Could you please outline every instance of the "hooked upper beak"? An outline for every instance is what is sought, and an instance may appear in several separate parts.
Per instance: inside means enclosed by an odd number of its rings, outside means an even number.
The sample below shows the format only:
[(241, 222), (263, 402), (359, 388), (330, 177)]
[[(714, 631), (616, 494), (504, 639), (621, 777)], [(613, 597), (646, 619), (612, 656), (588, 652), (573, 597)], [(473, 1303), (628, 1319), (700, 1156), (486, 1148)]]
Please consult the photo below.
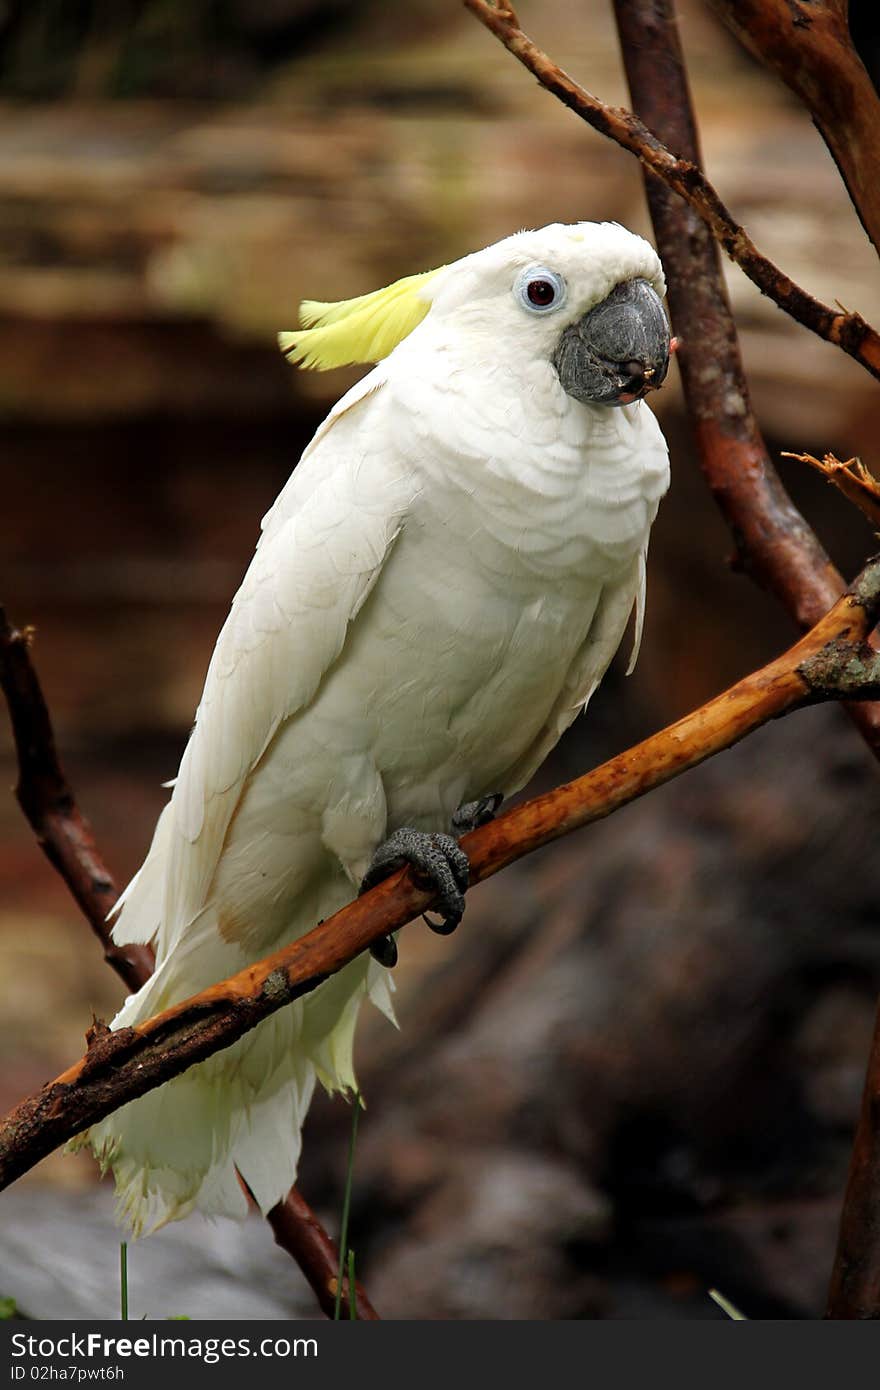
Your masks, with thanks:
[(667, 373), (670, 351), (670, 333), (662, 303), (653, 288), (643, 279), (638, 278), (618, 284), (608, 297), (563, 332), (552, 360), (565, 392), (584, 403), (616, 406), (632, 403), (661, 385)]

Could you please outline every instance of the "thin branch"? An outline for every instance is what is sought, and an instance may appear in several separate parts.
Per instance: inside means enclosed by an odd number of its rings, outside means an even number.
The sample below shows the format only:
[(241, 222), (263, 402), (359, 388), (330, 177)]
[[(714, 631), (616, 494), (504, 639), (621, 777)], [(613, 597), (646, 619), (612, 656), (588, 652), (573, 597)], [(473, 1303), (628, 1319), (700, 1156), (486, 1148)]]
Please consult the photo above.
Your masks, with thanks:
[[(138, 989), (153, 974), (154, 953), (146, 946), (115, 946), (106, 917), (117, 897), (116, 886), (97, 848), (91, 826), (78, 807), (59, 760), (48, 709), (30, 653), (32, 632), (14, 628), (0, 607), (0, 683), (7, 700), (18, 761), (17, 798), (47, 857), (63, 878), (103, 947), (105, 958), (130, 991)], [(336, 1246), (295, 1186), (284, 1200), (266, 1215), (277, 1244), (292, 1256), (310, 1284), (325, 1315), (333, 1317), (339, 1256)], [(359, 1319), (375, 1321), (378, 1317), (359, 1281), (355, 1285)]]
[(753, 55), (776, 72), (805, 104), (834, 158), (864, 230), (880, 252), (880, 98), (852, 42), (847, 19), (847, 5), (838, 0), (717, 0), (709, 1), (729, 28)]
[[(281, 1007), (313, 989), (379, 938), (399, 929), (432, 905), (433, 893), (419, 886), (409, 870), (401, 870), (287, 947), (134, 1028), (112, 1031), (102, 1025), (92, 1030), (86, 1055), (43, 1089), (17, 1106), (0, 1126), (0, 1189), (16, 1179), (60, 1144), (118, 1108), (235, 1041)], [(680, 721), (577, 780), (522, 805), (462, 839), (476, 884), (532, 851), (601, 818), (733, 744), (770, 719), (824, 698), (876, 697), (880, 689), (880, 657), (865, 641), (880, 616), (880, 557), (866, 567), (849, 591), (815, 627), (787, 652)]]
[[(267, 1220), (273, 1232), (277, 1244), (293, 1256), (316, 1295), (322, 1310), (328, 1318), (334, 1318), (338, 1273), (338, 1249), (315, 1214), (302, 1197), (297, 1187), (293, 1187), (286, 1198), (268, 1213)], [(355, 1282), (357, 1320), (379, 1320), (379, 1315), (373, 1307), (360, 1281), (356, 1277)], [(343, 1298), (349, 1300), (348, 1278), (343, 1278)]]
[(821, 474), (829, 484), (835, 487), (859, 508), (875, 528), (880, 527), (880, 483), (862, 461), (856, 457), (843, 461), (827, 452), (821, 461), (813, 455), (783, 451), (782, 456), (808, 464)]
[[(702, 471), (735, 539), (740, 567), (779, 599), (802, 629), (817, 621), (844, 589), (844, 582), (815, 535), (789, 497), (768, 454), (752, 408), (735, 326), (723, 281), (717, 249), (707, 226), (663, 181), (645, 169), (645, 184), (658, 250), (665, 269), (673, 328), (682, 340), (677, 359)], [(635, 109), (694, 168), (700, 167), (700, 149), (672, 0), (614, 0), (626, 72)], [(861, 704), (847, 708), (874, 754), (880, 758), (880, 706)]]
[(0, 684), (7, 699), (18, 761), (16, 797), (44, 853), (63, 878), (102, 945), (105, 958), (131, 991), (138, 989), (153, 972), (154, 958), (149, 948), (136, 946), (116, 947), (105, 920), (119, 893), (98, 851), (91, 826), (78, 809), (58, 757), (47, 707), (29, 654), (32, 632), (14, 628), (0, 607)]
[(758, 251), (742, 226), (738, 225), (696, 163), (684, 158), (676, 158), (638, 118), (625, 109), (607, 106), (580, 86), (533, 43), (518, 25), (516, 15), (508, 5), (494, 5), (487, 0), (464, 0), (465, 5), (544, 86), (591, 126), (635, 155), (646, 168), (658, 176), (699, 214), (723, 249), (765, 295), (792, 317), (824, 339), (839, 346), (876, 377), (880, 378), (880, 336), (859, 314), (833, 309), (811, 296)]

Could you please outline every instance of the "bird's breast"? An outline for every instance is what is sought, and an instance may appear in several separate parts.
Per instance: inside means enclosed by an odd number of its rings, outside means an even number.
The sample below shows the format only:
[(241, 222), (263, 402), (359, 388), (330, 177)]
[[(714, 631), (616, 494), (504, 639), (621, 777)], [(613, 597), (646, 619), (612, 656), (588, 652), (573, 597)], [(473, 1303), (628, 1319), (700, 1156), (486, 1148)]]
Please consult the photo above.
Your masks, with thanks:
[(502, 575), (500, 547), (492, 547), (491, 564), (480, 556), (486, 538), (470, 536), (467, 543), (448, 531), (412, 526), (404, 531), (350, 638), (343, 660), (327, 679), (311, 717), (316, 742), (346, 742), (366, 749), (384, 784), (390, 824), (441, 825), (462, 800), (504, 787), (505, 775), (535, 739), (559, 693), (573, 657), (585, 639), (602, 586), (594, 580), (548, 584), (531, 566), (511, 556)]
[(528, 363), (515, 378), (500, 368), (489, 372), (476, 392), (464, 371), (453, 367), (444, 375), (408, 377), (392, 382), (396, 444), (407, 464), (424, 481), (416, 517), (425, 532), (433, 530), (456, 542), (476, 547), (479, 560), (508, 584), (531, 574), (553, 584), (591, 583), (624, 566), (643, 545), (668, 482), (668, 452), (654, 415), (642, 403), (618, 409), (582, 405), (565, 394), (549, 362)]

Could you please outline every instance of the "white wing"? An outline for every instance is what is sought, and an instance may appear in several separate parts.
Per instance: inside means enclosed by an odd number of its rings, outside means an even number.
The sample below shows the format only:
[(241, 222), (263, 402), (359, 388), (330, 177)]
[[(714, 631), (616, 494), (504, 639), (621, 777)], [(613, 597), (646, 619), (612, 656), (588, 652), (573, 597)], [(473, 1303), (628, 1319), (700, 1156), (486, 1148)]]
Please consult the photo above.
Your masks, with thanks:
[(533, 743), (505, 779), (504, 791), (507, 797), (527, 784), (564, 732), (586, 705), (599, 684), (619, 645), (634, 605), (636, 609), (636, 627), (633, 651), (628, 673), (633, 669), (641, 636), (645, 599), (646, 548), (638, 554), (619, 579), (603, 588), (586, 638), (571, 664), (561, 691), (544, 726)]
[[(324, 674), (340, 656), (350, 627), (369, 594), (398, 535), (417, 483), (405, 468), (395, 468), (392, 434), (386, 429), (381, 374), (373, 372), (341, 400), (321, 427), (264, 523), (263, 536), (216, 644), (193, 729), (168, 806), (158, 826), (152, 851), (130, 891), (114, 934), (118, 940), (148, 940), (159, 930), (158, 949), (164, 956), (204, 906), (228, 828), (245, 784), (281, 724), (312, 701)], [(151, 865), (155, 851), (157, 869), (164, 868), (164, 902), (156, 898)]]

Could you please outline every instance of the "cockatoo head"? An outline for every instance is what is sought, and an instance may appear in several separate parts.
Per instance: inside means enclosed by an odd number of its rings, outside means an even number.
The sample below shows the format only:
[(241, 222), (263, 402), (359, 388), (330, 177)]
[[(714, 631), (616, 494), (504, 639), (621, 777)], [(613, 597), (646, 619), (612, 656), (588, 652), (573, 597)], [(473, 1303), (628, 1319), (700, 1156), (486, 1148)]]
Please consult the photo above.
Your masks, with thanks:
[(337, 304), (304, 303), (301, 308), (302, 331), (279, 335), (282, 350), (292, 360), (320, 368), (382, 359), (409, 338), (430, 339), (437, 345), (463, 349), (474, 364), (543, 359), (553, 367), (565, 392), (584, 404), (610, 406), (629, 404), (662, 384), (668, 367), (671, 338), (661, 300), (666, 288), (659, 259), (649, 243), (616, 224), (584, 222), (570, 225), (554, 224), (535, 231), (522, 231), (447, 266), (407, 278), (374, 293)]

